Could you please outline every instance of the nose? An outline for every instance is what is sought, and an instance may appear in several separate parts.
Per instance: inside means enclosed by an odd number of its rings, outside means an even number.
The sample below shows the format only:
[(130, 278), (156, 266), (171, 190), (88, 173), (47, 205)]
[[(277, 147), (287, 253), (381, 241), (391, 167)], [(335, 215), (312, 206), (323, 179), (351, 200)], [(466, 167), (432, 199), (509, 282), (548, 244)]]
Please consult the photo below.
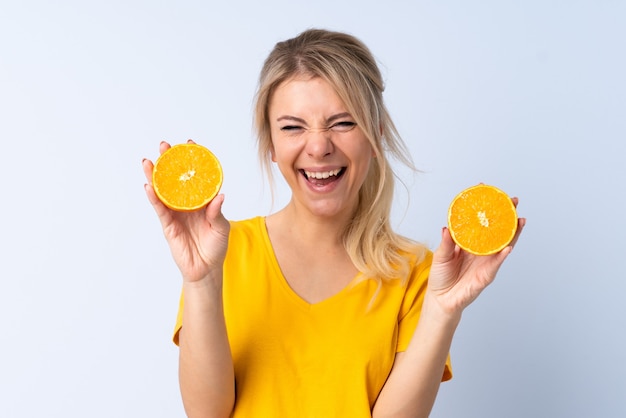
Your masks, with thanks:
[(314, 158), (323, 158), (331, 154), (334, 150), (331, 131), (327, 129), (310, 129), (307, 133), (306, 151), (308, 155)]

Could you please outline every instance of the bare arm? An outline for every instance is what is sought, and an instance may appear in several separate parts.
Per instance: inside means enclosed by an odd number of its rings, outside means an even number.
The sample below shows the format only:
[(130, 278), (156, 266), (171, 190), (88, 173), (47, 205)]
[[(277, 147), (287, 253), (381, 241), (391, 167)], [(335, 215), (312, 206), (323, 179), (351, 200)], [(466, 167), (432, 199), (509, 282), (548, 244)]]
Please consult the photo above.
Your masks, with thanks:
[[(447, 229), (443, 230), (441, 244), (434, 254), (429, 280), (428, 288), (425, 295), (419, 322), (407, 350), (397, 354), (391, 373), (380, 394), (373, 409), (373, 418), (427, 418), (434, 404), (454, 334), (463, 312), (495, 278), (498, 270), (512, 249), (525, 225), (525, 219), (520, 219), (518, 231), (513, 243), (499, 253), (489, 256), (475, 256), (459, 249), (453, 242)], [(512, 199), (517, 206), (517, 198)]]
[(436, 399), (453, 336), (460, 319), (460, 315), (454, 315), (447, 317), (438, 314), (431, 298), (427, 295), (424, 301), (419, 322), (410, 343), (405, 352), (397, 353), (391, 373), (378, 398), (373, 411), (373, 418), (404, 417), (428, 417)]
[[(228, 244), (230, 225), (220, 211), (225, 197), (220, 194), (203, 209), (192, 212), (176, 212), (165, 207), (157, 197), (151, 184), (153, 165), (151, 161), (145, 159), (142, 164), (148, 182), (145, 186), (146, 194), (158, 217), (173, 257), (182, 275), (185, 301), (183, 312), (183, 324), (179, 336), (180, 355), (179, 360), (179, 380), (184, 406), (189, 417), (229, 417), (234, 404), (234, 377), (233, 364), (225, 325), (222, 300), (222, 270)], [(165, 152), (170, 146), (163, 141), (160, 146), (161, 153)]]
[[(185, 304), (183, 310), (184, 326), (180, 329), (179, 342), (180, 349), (179, 362), (179, 377), (181, 392), (186, 413), (190, 417), (228, 417), (232, 411), (234, 403), (234, 376), (232, 359), (227, 337), (223, 313), (221, 280), (184, 283)], [(222, 275), (219, 270), (215, 275)]]

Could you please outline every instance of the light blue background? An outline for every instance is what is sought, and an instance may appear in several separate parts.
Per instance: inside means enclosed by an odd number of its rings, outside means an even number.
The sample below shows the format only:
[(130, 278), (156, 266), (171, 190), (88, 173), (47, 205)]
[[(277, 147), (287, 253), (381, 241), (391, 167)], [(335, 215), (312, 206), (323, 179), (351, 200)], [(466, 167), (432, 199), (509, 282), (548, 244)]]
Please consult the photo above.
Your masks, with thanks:
[[(365, 40), (380, 61), (387, 81), (386, 102), (422, 173), (414, 177), (401, 170), (412, 199), (400, 187), (394, 217), (398, 230), (435, 248), (451, 197), (463, 188), (479, 182), (491, 183), (520, 198), (519, 214), (529, 219), (524, 235), (495, 282), (465, 314), (452, 348), (455, 379), (442, 385), (432, 417), (520, 418), (537, 417), (625, 417), (626, 409), (624, 236), (626, 111), (626, 7), (624, 1), (504, 0), (452, 1), (269, 1), (260, 2), (140, 1), (4, 1), (0, 7), (0, 217), (2, 221), (0, 250), (0, 415), (7, 417), (183, 417), (177, 382), (177, 350), (170, 341), (181, 282), (143, 188), (142, 157), (156, 158), (160, 139), (176, 143), (192, 138), (212, 149), (224, 164), (225, 214), (233, 220), (270, 212), (270, 194), (258, 166), (251, 126), (252, 100), (261, 63), (274, 44), (311, 26), (348, 31)], [(279, 183), (277, 208), (286, 200), (285, 186)]]

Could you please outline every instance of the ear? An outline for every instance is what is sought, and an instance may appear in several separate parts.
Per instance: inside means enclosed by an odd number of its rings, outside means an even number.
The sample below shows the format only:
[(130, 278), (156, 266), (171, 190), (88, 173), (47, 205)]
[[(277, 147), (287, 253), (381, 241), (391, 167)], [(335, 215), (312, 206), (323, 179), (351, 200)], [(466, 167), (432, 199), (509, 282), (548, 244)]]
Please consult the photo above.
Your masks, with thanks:
[(273, 146), (272, 146), (270, 150), (271, 161), (275, 163), (276, 163), (276, 161), (275, 150)]

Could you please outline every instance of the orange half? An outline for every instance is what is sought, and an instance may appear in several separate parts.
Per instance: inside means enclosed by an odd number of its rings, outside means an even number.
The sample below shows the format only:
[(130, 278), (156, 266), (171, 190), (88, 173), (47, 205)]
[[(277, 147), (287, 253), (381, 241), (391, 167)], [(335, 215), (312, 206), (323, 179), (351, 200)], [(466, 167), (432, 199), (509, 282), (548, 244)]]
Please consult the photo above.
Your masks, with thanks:
[(489, 255), (499, 252), (511, 243), (517, 231), (518, 221), (516, 209), (511, 199), (506, 193), (494, 186), (481, 184), (465, 189), (454, 198), (448, 210), (448, 227), (455, 243), (464, 250), (476, 255)]
[(173, 146), (160, 155), (154, 165), (152, 177), (152, 184), (158, 198), (169, 208), (179, 211), (193, 211), (201, 208), (208, 204), (218, 193), (223, 181), (223, 174), (221, 164), (214, 154), (205, 147), (194, 143), (186, 143)]

